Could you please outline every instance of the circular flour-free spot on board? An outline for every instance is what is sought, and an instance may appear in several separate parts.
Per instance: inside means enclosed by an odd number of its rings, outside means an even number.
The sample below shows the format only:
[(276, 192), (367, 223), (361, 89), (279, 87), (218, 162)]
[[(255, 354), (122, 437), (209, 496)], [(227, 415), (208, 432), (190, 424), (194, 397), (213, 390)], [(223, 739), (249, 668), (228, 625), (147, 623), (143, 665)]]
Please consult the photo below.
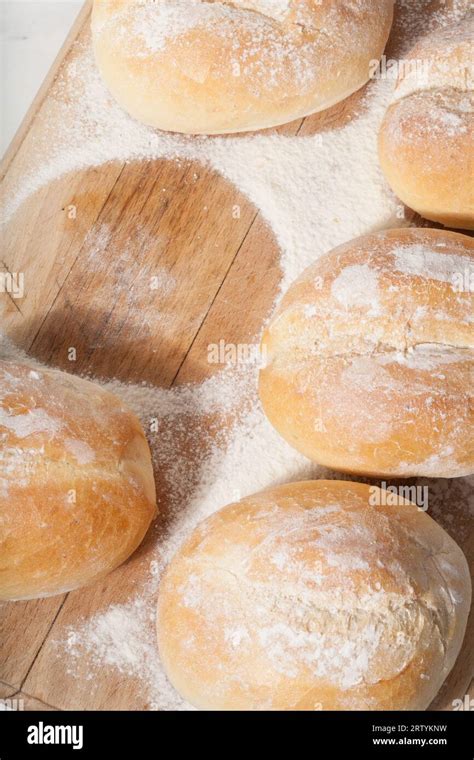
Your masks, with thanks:
[[(25, 295), (19, 310), (10, 302), (4, 321), (5, 332), (32, 356), (48, 364), (74, 373), (89, 374), (97, 378), (167, 385), (173, 381), (190, 350), (193, 362), (182, 371), (189, 382), (203, 379), (214, 368), (208, 361), (208, 344), (243, 344), (256, 341), (277, 293), (280, 276), (278, 247), (272, 234), (247, 198), (218, 173), (195, 162), (158, 160), (124, 165), (108, 165), (60, 179), (39, 194), (40, 208), (37, 212), (39, 237), (31, 230), (22, 235), (16, 218), (5, 235), (5, 260), (15, 259), (15, 268), (24, 273)], [(22, 215), (28, 225), (29, 205), (35, 202), (34, 197), (23, 206)], [(48, 222), (43, 223), (48, 208)]]

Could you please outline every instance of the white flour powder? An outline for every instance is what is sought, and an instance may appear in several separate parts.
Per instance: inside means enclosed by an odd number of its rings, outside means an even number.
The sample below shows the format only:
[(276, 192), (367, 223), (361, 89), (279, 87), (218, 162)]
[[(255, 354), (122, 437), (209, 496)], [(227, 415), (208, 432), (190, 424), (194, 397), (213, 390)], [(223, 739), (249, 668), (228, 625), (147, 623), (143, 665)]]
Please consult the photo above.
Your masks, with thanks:
[[(376, 139), (379, 125), (393, 90), (393, 80), (371, 83), (359, 116), (341, 129), (310, 137), (287, 137), (269, 133), (235, 138), (188, 138), (157, 133), (130, 120), (109, 97), (96, 72), (90, 48), (86, 45), (56, 84), (43, 136), (32, 149), (36, 157), (30, 169), (19, 176), (13, 172), (6, 178), (7, 220), (33, 192), (64, 174), (111, 161), (151, 160), (160, 158), (193, 159), (209, 164), (236, 185), (258, 208), (272, 228), (281, 249), (282, 289), (319, 255), (352, 238), (377, 229), (406, 223), (397, 216), (398, 205), (383, 181), (377, 160)], [(71, 677), (76, 673), (75, 661), (86, 656), (91, 667), (87, 688), (94, 692), (104, 667), (139, 680), (151, 709), (189, 709), (167, 681), (157, 655), (154, 627), (157, 587), (163, 569), (183, 540), (199, 521), (228, 503), (260, 489), (280, 483), (321, 476), (342, 477), (310, 463), (286, 444), (269, 425), (260, 407), (256, 392), (257, 367), (240, 365), (226, 369), (200, 385), (164, 389), (109, 381), (105, 386), (116, 393), (138, 414), (148, 435), (157, 472), (162, 473), (168, 519), (164, 535), (158, 536), (151, 552), (149, 578), (145, 586), (125, 604), (114, 605), (68, 631), (53, 629), (59, 657), (67, 651)], [(440, 518), (458, 540), (465, 535), (473, 503), (471, 479), (430, 482), (430, 513)], [(428, 0), (400, 0), (400, 18), (406, 32), (406, 48), (425, 30), (421, 21)], [(454, 2), (454, 11), (434, 16), (430, 25), (450, 22), (466, 10), (467, 2)], [(0, 357), (23, 360), (27, 357), (5, 339), (0, 342)], [(176, 286), (169, 272), (161, 271), (159, 286), (170, 290)], [(344, 282), (339, 284), (339, 296), (366, 299), (363, 289), (349, 296)], [(180, 450), (193, 451), (192, 457), (180, 457)], [(215, 433), (209, 433), (209, 420), (212, 415)], [(453, 511), (446, 512), (446, 504), (454, 504)], [(368, 290), (376, 291), (375, 281)]]
[(272, 228), (282, 252), (283, 288), (306, 266), (324, 252), (368, 231), (407, 223), (396, 217), (401, 208), (384, 181), (377, 159), (377, 132), (393, 89), (393, 81), (385, 80), (371, 83), (360, 107), (362, 115), (341, 129), (312, 136), (290, 137), (274, 134), (220, 138), (194, 138), (157, 132), (137, 123), (127, 116), (109, 96), (96, 69), (90, 46), (80, 47), (76, 58), (54, 87), (54, 101), (44, 114), (45, 128), (28, 150), (33, 159), (21, 174), (8, 174), (4, 184), (3, 221), (8, 221), (21, 204), (33, 193), (50, 182), (68, 173), (110, 161), (127, 161), (165, 158), (178, 160), (191, 159), (209, 165), (222, 174), (255, 204)]

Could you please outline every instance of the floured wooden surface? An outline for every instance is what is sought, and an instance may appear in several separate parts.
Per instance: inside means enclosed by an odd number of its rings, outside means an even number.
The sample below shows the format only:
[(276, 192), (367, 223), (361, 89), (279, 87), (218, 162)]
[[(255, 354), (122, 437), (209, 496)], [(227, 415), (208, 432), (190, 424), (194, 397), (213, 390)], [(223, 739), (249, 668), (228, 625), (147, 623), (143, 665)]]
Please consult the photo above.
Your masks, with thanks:
[[(323, 250), (371, 229), (409, 223), (381, 180), (374, 155), (374, 130), (386, 97), (379, 82), (327, 112), (261, 135), (197, 141), (171, 136), (151, 136), (129, 121), (112, 121), (103, 109), (103, 95), (93, 94), (99, 106), (96, 114), (78, 84), (86, 76), (90, 95), (96, 82), (90, 63), (88, 17), (85, 12), (77, 30), (78, 43), (66, 49), (58, 80), (49, 88), (20, 145), (13, 149), (3, 183), (4, 205), (10, 217), (3, 231), (3, 266), (10, 272), (25, 272), (25, 297), (0, 296), (1, 332), (35, 360), (107, 382), (140, 413), (153, 450), (161, 516), (137, 554), (101, 583), (62, 597), (3, 606), (0, 681), (54, 707), (69, 709), (163, 709), (182, 706), (156, 667), (153, 617), (159, 568), (195, 521), (227, 502), (268, 484), (313, 476), (338, 476), (312, 465), (289, 450), (267, 426), (255, 399), (255, 366), (238, 365), (227, 370), (209, 362), (209, 345), (256, 345), (264, 321), (271, 312), (281, 280), (286, 284)], [(473, 565), (472, 488), (466, 481), (431, 482), (433, 515), (460, 544)], [(472, 676), (473, 615), (462, 653), (433, 707), (452, 710), (452, 699), (462, 697)], [(400, 35), (438, 24), (437, 3), (418, 1), (424, 15), (402, 2), (390, 49), (400, 52)], [(126, 639), (146, 628), (139, 647), (127, 651)], [(160, 419), (159, 434), (150, 431), (150, 421)], [(114, 644), (109, 635), (118, 628), (123, 632)], [(76, 362), (69, 361), (69, 348), (76, 348)], [(184, 383), (193, 383), (192, 391), (181, 390)], [(73, 125), (65, 122), (68, 113), (75, 116)]]

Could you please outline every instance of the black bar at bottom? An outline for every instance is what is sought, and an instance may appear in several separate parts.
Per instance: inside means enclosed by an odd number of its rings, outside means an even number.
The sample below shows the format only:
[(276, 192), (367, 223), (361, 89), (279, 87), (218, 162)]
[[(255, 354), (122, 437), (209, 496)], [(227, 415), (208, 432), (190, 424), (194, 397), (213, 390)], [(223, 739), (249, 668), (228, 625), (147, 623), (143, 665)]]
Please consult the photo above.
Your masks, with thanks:
[(428, 713), (385, 712), (277, 713), (134, 712), (38, 712), (4, 711), (0, 713), (0, 760), (12, 760), (25, 755), (32, 757), (93, 757), (117, 752), (121, 756), (157, 757), (173, 753), (173, 747), (181, 756), (186, 745), (195, 753), (216, 754), (221, 757), (241, 751), (245, 756), (258, 748), (267, 755), (274, 746), (281, 753), (285, 745), (291, 747), (291, 755), (302, 753), (317, 758), (331, 758), (331, 751), (352, 756), (355, 752), (374, 757), (396, 757), (400, 752), (409, 757), (425, 758), (450, 757), (461, 760), (473, 758), (473, 715), (468, 711)]

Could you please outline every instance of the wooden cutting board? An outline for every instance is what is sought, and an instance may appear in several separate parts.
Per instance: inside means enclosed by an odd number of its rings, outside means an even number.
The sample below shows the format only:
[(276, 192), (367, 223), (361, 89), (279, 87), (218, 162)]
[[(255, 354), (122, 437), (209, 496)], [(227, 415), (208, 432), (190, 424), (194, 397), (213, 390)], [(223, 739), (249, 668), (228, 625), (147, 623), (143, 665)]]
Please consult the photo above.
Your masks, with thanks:
[[(28, 286), (22, 301), (0, 293), (1, 330), (27, 353), (44, 362), (72, 372), (136, 382), (149, 381), (167, 388), (185, 382), (200, 382), (213, 372), (206, 359), (206, 347), (225, 335), (228, 342), (245, 343), (253, 339), (272, 306), (280, 278), (278, 245), (257, 209), (227, 181), (209, 169), (195, 163), (159, 160), (126, 164), (116, 162), (69, 174), (46, 185), (23, 203), (3, 230), (0, 266), (11, 272), (26, 272)], [(110, 604), (123, 602), (146, 578), (154, 536), (151, 532), (143, 546), (129, 561), (103, 581), (91, 587), (51, 599), (9, 604), (0, 607), (0, 697), (22, 696), (27, 709), (145, 709), (149, 706), (139, 682), (106, 668), (91, 691), (89, 678), (90, 664), (85, 656), (72, 676), (66, 656), (59, 657), (53, 642), (77, 622), (106, 609)], [(1, 172), (5, 202), (13, 179), (17, 183), (29, 170), (35, 148), (51, 130), (55, 83), (78, 53), (76, 42), (88, 44), (90, 7), (86, 4), (4, 159)], [(474, 617), (471, 613), (464, 649), (432, 708), (452, 710), (452, 700), (465, 695), (473, 674)], [(312, 135), (350, 121), (361, 101), (361, 92), (331, 110), (273, 131), (287, 135)], [(152, 271), (158, 261), (161, 269), (171, 272), (176, 286), (168, 293), (144, 288), (139, 274), (148, 266)], [(91, 262), (91, 249), (98, 250), (104, 225), (110, 233), (106, 244)], [(472, 535), (462, 546), (473, 568), (474, 550)], [(78, 359), (72, 364), (68, 357), (68, 347), (75, 346)], [(426, 9), (427, 17), (445, 2), (439, 0)], [(237, 220), (231, 212), (237, 204), (241, 210)], [(396, 51), (397, 39), (392, 37), (390, 50)]]

